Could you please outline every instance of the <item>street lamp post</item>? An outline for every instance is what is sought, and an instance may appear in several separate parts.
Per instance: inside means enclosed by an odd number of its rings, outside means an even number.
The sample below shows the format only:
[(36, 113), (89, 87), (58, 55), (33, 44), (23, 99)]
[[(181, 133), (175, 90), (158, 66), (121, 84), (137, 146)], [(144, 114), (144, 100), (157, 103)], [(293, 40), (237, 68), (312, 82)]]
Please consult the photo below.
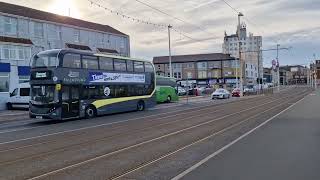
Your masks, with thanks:
[(172, 26), (170, 24), (168, 27), (168, 31), (169, 45), (169, 70), (170, 76), (172, 79), (172, 64), (171, 49), (171, 30)]
[(237, 87), (238, 85), (238, 71), (237, 69), (240, 68), (240, 96), (243, 96), (243, 84), (242, 80), (243, 76), (242, 64), (241, 57), (241, 42), (240, 31), (241, 27), (240, 20), (241, 16), (245, 16), (240, 12), (238, 14), (238, 29), (237, 36), (238, 34), (239, 54), (239, 66), (237, 66), (236, 70), (237, 82)]
[(277, 44), (277, 82), (278, 84), (277, 89), (279, 93), (280, 91), (280, 71), (279, 56), (279, 50), (280, 44)]

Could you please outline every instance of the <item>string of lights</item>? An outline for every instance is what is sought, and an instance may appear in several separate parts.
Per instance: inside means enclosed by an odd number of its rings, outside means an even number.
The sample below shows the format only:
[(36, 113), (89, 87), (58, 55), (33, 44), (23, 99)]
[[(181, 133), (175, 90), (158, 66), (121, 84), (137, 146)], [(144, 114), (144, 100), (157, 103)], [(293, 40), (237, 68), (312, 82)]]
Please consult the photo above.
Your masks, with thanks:
[(213, 34), (212, 33), (208, 31), (204, 28), (202, 27), (189, 22), (182, 19), (169, 14), (169, 13), (166, 12), (149, 4), (145, 3), (147, 2), (143, 2), (140, 0), (135, 0), (135, 1), (144, 5), (156, 11), (160, 12), (160, 13), (172, 18), (179, 21), (184, 23), (187, 24), (188, 24), (195, 27), (200, 30), (209, 34)]
[[(117, 11), (102, 5), (92, 0), (87, 0), (90, 4), (99, 8), (103, 9), (108, 12), (115, 15), (122, 17), (124, 19), (126, 19), (134, 22), (137, 23), (153, 26), (156, 28), (159, 28), (159, 30), (164, 30), (162, 29), (168, 28), (169, 24), (164, 24), (156, 23), (146, 20), (130, 16), (123, 13), (119, 11)], [(214, 38), (197, 39), (193, 38), (188, 35), (184, 33), (180, 30), (171, 26), (172, 31), (173, 30), (181, 36), (185, 37), (196, 42), (200, 42), (213, 39)]]

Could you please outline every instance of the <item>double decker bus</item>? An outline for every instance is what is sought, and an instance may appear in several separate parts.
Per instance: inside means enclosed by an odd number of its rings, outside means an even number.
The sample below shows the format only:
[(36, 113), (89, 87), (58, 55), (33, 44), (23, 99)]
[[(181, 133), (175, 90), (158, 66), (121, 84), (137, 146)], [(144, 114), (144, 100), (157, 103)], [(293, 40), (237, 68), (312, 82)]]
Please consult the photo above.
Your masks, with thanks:
[(142, 111), (146, 108), (155, 105), (155, 72), (154, 65), (148, 61), (117, 56), (100, 54), (85, 51), (68, 49), (55, 49), (41, 52), (33, 56), (30, 81), (31, 88), (29, 110), (30, 118), (63, 120), (77, 118), (92, 118), (96, 116), (135, 110)]

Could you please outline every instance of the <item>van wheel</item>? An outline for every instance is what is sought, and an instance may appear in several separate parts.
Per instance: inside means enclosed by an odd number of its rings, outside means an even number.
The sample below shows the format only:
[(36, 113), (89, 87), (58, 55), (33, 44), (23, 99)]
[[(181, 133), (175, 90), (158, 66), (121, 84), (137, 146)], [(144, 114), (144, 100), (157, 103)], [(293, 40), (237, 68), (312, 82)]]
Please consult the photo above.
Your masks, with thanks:
[(8, 110), (12, 110), (13, 108), (11, 103), (7, 103), (7, 108)]
[(90, 106), (86, 108), (85, 113), (85, 118), (90, 119), (96, 117), (97, 111), (96, 113), (96, 109), (92, 106)]
[(168, 96), (167, 98), (167, 102), (170, 103), (171, 101), (171, 96)]
[(140, 111), (144, 111), (145, 107), (145, 105), (144, 101), (139, 101), (137, 104), (137, 110)]

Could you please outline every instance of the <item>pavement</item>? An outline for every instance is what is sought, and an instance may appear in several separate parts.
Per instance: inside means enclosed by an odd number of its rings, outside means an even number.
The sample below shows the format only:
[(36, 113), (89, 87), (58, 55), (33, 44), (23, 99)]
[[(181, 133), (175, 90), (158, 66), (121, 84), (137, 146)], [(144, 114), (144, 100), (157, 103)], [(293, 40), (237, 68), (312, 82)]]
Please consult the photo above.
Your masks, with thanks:
[[(159, 105), (153, 109), (142, 112), (130, 112), (99, 117), (89, 120), (85, 119), (68, 121), (43, 121), (31, 120), (20, 115), (16, 117), (21, 119), (0, 123), (0, 179), (27, 179), (31, 180), (40, 179), (75, 179), (80, 180), (131, 179), (172, 179), (212, 154), (218, 152), (223, 148), (256, 127), (264, 123), (269, 119), (287, 108), (309, 94), (311, 90), (305, 87), (293, 87), (276, 94), (248, 98), (217, 101), (198, 99), (190, 103), (173, 106), (178, 103)], [(199, 169), (197, 168), (181, 178), (187, 178)], [(224, 167), (224, 161), (222, 161), (220, 165)], [(194, 179), (202, 179), (201, 175)], [(242, 165), (246, 162), (241, 160)]]
[(258, 129), (232, 146), (208, 160), (189, 170), (189, 173), (182, 177), (183, 180), (192, 180), (196, 179), (207, 180), (228, 180), (232, 179), (245, 180), (278, 180), (282, 180), (286, 179), (295, 180), (313, 180), (320, 179), (319, 165), (320, 163), (320, 113), (317, 113), (320, 106), (320, 91), (317, 91), (296, 104), (286, 111), (273, 119), (267, 124)]

